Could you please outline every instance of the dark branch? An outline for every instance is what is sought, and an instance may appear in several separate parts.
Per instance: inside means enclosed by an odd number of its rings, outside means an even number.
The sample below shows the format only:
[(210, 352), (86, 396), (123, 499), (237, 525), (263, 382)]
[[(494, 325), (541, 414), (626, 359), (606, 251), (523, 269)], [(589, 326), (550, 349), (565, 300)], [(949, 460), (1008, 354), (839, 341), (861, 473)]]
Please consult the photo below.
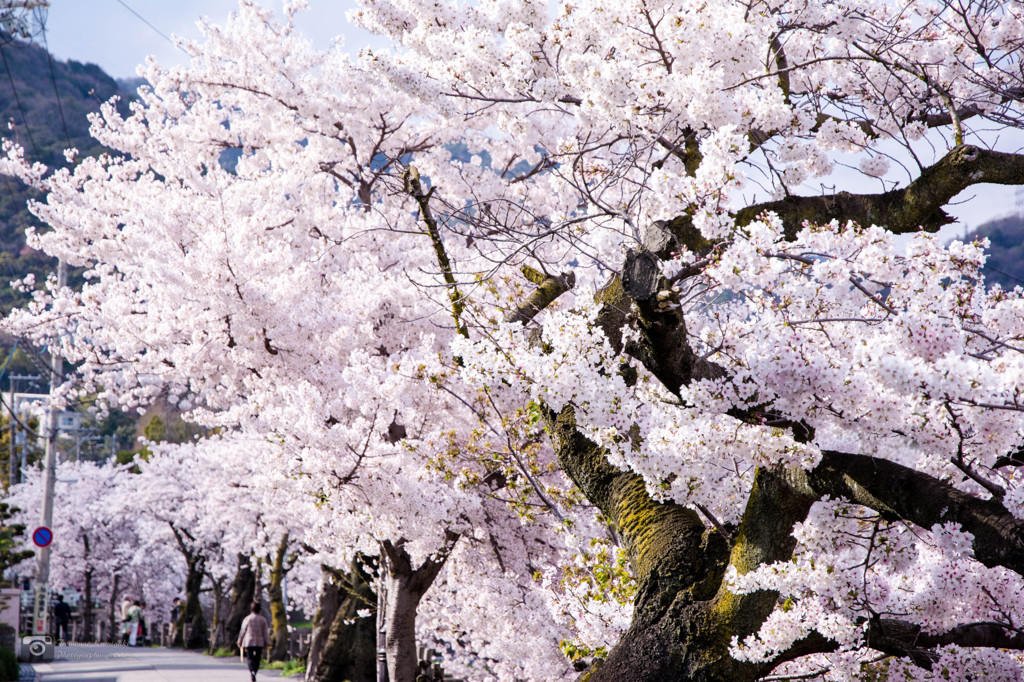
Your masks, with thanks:
[(842, 221), (850, 220), (863, 225), (881, 225), (896, 233), (909, 233), (921, 230), (934, 232), (955, 220), (942, 208), (954, 197), (962, 191), (976, 184), (989, 183), (1011, 185), (1024, 185), (1024, 155), (992, 151), (969, 145), (962, 145), (955, 148), (939, 161), (922, 172), (919, 178), (906, 187), (879, 194), (851, 194), (843, 191), (830, 196), (799, 197), (795, 196), (742, 209), (735, 215), (739, 224), (750, 223), (767, 210), (777, 213), (784, 221), (787, 237), (793, 238), (804, 222), (824, 223), (836, 219)]
[(903, 519), (926, 529), (947, 522), (959, 523), (963, 530), (972, 534), (974, 557), (986, 567), (1002, 566), (1024, 576), (1024, 523), (1016, 519), (997, 501), (980, 499), (930, 475), (887, 460), (861, 455), (824, 450), (821, 462), (808, 475), (808, 485), (819, 495), (842, 497), (875, 510), (889, 519)]

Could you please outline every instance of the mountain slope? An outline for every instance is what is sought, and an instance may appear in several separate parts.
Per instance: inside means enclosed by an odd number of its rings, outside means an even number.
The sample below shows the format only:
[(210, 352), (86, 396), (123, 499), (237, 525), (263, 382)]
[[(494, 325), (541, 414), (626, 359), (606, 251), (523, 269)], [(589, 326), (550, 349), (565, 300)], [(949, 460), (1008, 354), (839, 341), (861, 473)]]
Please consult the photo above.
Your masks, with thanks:
[(1024, 215), (1019, 214), (985, 223), (977, 227), (965, 237), (964, 241), (969, 242), (975, 239), (988, 238), (990, 241), (989, 256), (984, 272), (986, 283), (990, 286), (997, 283), (1005, 290), (1011, 290), (1016, 286), (1024, 286)]
[[(29, 160), (42, 162), (51, 167), (67, 165), (62, 151), (69, 146), (77, 148), (81, 156), (98, 154), (103, 148), (88, 135), (88, 114), (98, 111), (101, 103), (122, 92), (118, 83), (97, 66), (72, 60), (65, 62), (50, 59), (42, 47), (0, 35), (0, 119), (7, 125), (3, 136), (22, 145)], [(36, 194), (15, 180), (0, 177), (0, 312), (24, 302), (24, 297), (9, 286), (9, 281), (33, 272), (40, 281), (55, 267), (52, 260), (25, 247), (25, 227), (39, 223), (27, 210), (26, 202)]]

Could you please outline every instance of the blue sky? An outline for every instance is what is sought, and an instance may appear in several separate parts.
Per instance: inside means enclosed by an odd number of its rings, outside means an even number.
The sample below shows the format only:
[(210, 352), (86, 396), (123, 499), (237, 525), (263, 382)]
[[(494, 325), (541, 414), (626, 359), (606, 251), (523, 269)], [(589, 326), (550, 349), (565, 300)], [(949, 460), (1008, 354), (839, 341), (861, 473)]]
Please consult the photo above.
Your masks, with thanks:
[[(238, 0), (51, 0), (47, 24), (48, 47), (58, 58), (96, 63), (113, 77), (128, 78), (135, 76), (135, 68), (151, 53), (165, 66), (184, 63), (185, 55), (160, 34), (199, 38), (196, 21), (201, 15), (221, 24), (238, 5)], [(354, 54), (362, 47), (382, 48), (386, 42), (349, 26), (345, 18), (346, 12), (356, 6), (354, 0), (309, 0), (310, 9), (301, 16), (298, 23), (301, 31), (317, 48), (326, 48), (336, 36), (343, 35), (347, 49)], [(975, 226), (986, 220), (1014, 213), (1017, 209), (1018, 196), (1013, 187), (988, 186), (974, 187), (964, 193), (950, 211), (968, 225)], [(850, 191), (879, 191), (877, 186), (867, 184), (854, 174), (839, 172), (835, 178)], [(1018, 151), (1024, 144), (1024, 136), (1010, 133), (999, 143), (1003, 151)], [(963, 234), (963, 224), (943, 229), (943, 236), (950, 238)], [(280, 0), (262, 0), (264, 5), (280, 7)], [(817, 186), (805, 189), (809, 194), (819, 190)]]
[[(229, 13), (238, 7), (238, 0), (123, 0), (123, 4), (117, 0), (51, 0), (47, 21), (47, 37), (51, 52), (61, 59), (96, 63), (112, 76), (122, 78), (135, 77), (135, 67), (144, 61), (147, 55), (152, 54), (165, 66), (184, 62), (184, 56), (177, 48), (123, 5), (127, 5), (166, 36), (175, 35), (199, 38), (196, 19), (204, 15), (217, 23), (223, 23)], [(346, 46), (353, 54), (372, 40), (370, 34), (350, 28), (345, 19), (345, 13), (356, 6), (352, 0), (310, 0), (310, 8), (298, 21), (301, 32), (319, 48), (327, 48), (335, 35), (344, 34)], [(280, 7), (280, 2), (265, 2), (266, 5)], [(377, 47), (383, 44), (379, 38), (371, 43)]]

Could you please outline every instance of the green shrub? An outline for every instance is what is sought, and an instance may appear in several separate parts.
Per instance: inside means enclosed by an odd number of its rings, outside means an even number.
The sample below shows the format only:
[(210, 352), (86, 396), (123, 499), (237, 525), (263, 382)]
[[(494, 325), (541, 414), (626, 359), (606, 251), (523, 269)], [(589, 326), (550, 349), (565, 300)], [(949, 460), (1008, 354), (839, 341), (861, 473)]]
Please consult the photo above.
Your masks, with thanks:
[(275, 669), (280, 670), (281, 677), (288, 677), (305, 672), (305, 659), (290, 659), (286, 661), (277, 661), (267, 663), (263, 666), (269, 669)]
[(19, 679), (20, 673), (20, 669), (15, 652), (11, 649), (4, 646), (0, 646), (0, 682), (15, 682)]

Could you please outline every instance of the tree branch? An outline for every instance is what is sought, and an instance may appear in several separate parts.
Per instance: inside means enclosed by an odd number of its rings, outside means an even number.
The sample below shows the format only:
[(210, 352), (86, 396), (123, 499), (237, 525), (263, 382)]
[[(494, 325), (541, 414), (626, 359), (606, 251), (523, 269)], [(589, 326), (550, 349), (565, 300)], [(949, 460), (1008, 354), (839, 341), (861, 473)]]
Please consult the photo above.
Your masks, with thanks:
[(902, 519), (927, 529), (946, 522), (958, 522), (963, 530), (972, 534), (974, 557), (987, 567), (1001, 566), (1024, 576), (1024, 523), (1016, 519), (998, 501), (979, 499), (927, 474), (884, 459), (833, 451), (824, 451), (821, 463), (807, 474), (809, 487), (819, 496), (843, 497), (851, 501), (873, 509), (889, 519)]
[(561, 295), (574, 287), (575, 283), (575, 274), (571, 272), (556, 276), (549, 275), (545, 276), (531, 269), (524, 268), (524, 275), (538, 286), (523, 303), (506, 317), (506, 322), (520, 322), (526, 324)]
[(408, 166), (402, 174), (405, 191), (413, 197), (419, 207), (421, 216), (427, 227), (427, 231), (433, 245), (436, 257), (449, 293), (453, 317), (455, 322), (456, 332), (464, 337), (469, 338), (468, 331), (462, 321), (462, 315), (464, 311), (464, 303), (455, 280), (450, 262), (440, 234), (437, 222), (430, 208), (429, 201), (434, 189), (424, 192), (422, 186), (418, 170), (412, 166)]
[(832, 196), (788, 197), (782, 200), (764, 203), (742, 209), (735, 215), (739, 225), (750, 223), (765, 211), (773, 211), (783, 219), (787, 238), (793, 238), (805, 221), (821, 223), (837, 219), (843, 221), (851, 220), (862, 225), (881, 225), (896, 233), (909, 233), (921, 230), (933, 232), (955, 220), (942, 208), (954, 197), (968, 187), (983, 183), (1024, 185), (1024, 155), (998, 152), (969, 145), (960, 145), (951, 150), (946, 156), (922, 172), (920, 177), (906, 187), (879, 194), (854, 194), (839, 192)]

